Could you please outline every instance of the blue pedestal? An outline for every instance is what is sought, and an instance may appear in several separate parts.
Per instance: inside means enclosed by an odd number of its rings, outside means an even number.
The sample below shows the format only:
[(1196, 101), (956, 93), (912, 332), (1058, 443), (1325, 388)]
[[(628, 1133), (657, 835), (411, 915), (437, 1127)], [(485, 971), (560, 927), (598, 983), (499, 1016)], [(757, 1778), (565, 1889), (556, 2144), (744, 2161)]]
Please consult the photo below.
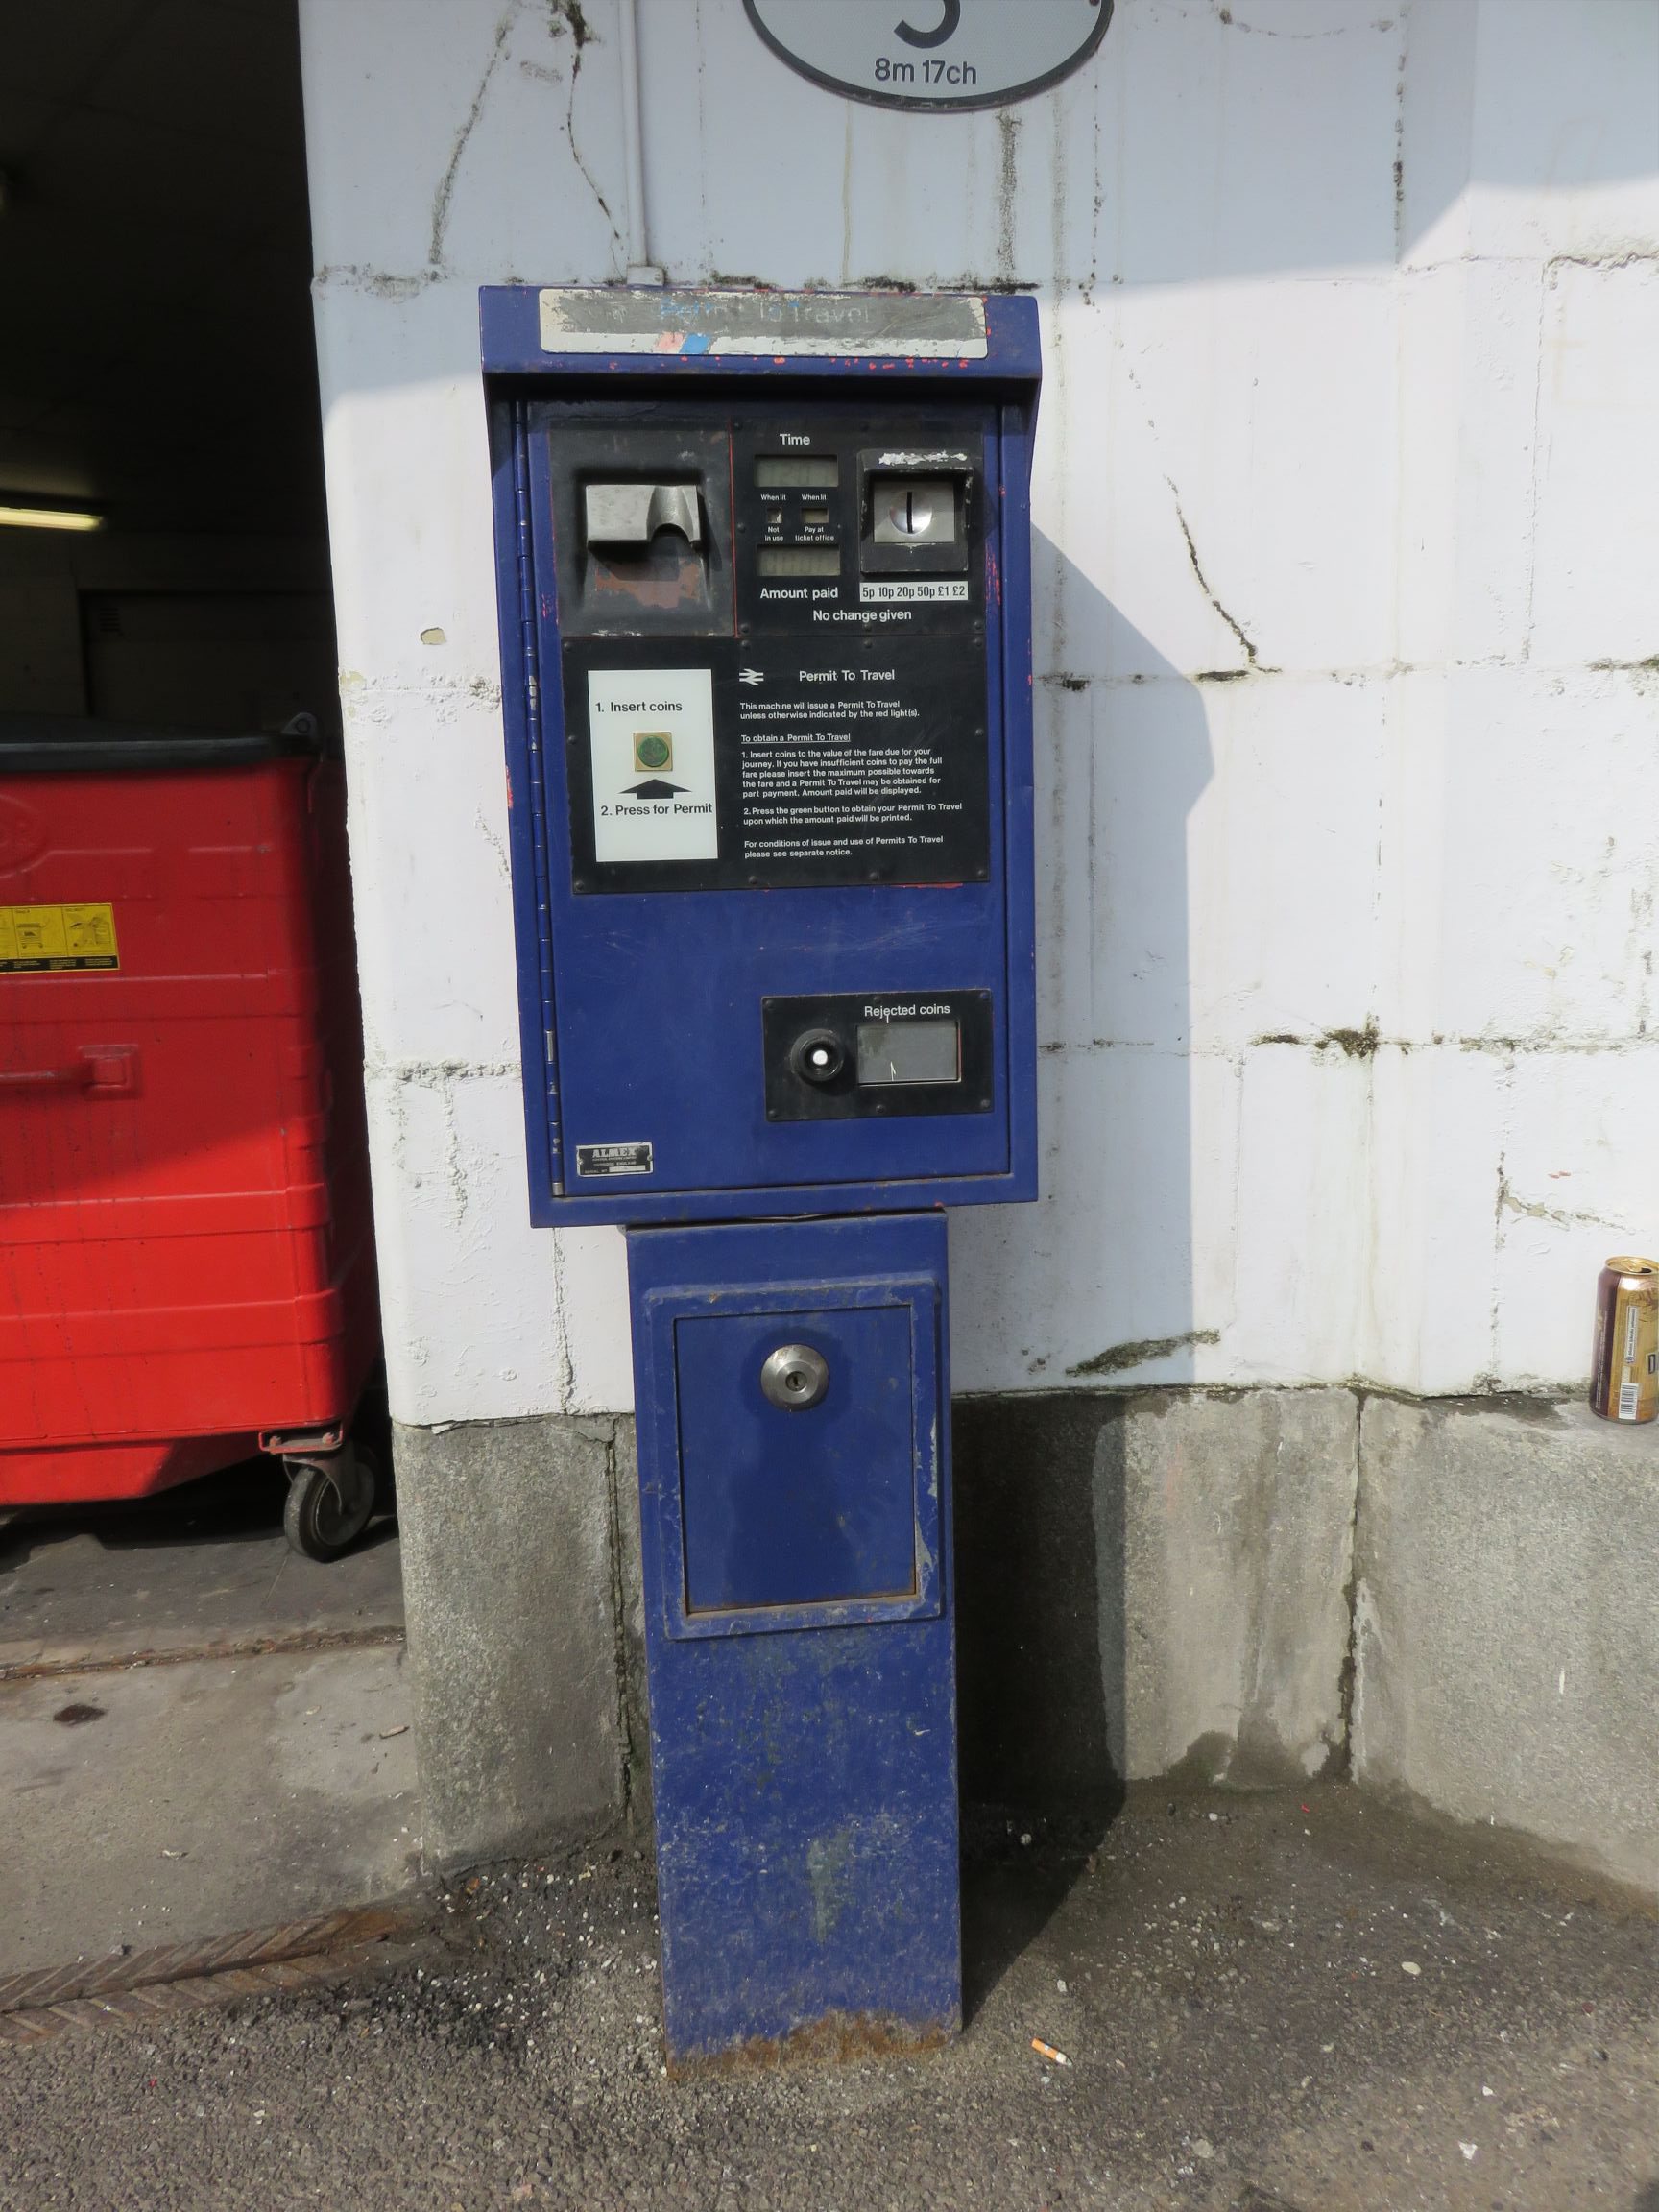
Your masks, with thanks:
[[(648, 1670), (667, 2045), (674, 2063), (810, 2035), (876, 2042), (934, 2040), (960, 2026), (960, 1952), (953, 1627), (950, 1578), (945, 1216), (937, 1214), (631, 1232), (628, 1238), (635, 1350)], [(766, 1356), (784, 1344), (809, 1347), (829, 1368), (823, 1400), (806, 1407), (769, 1404), (760, 1380)]]

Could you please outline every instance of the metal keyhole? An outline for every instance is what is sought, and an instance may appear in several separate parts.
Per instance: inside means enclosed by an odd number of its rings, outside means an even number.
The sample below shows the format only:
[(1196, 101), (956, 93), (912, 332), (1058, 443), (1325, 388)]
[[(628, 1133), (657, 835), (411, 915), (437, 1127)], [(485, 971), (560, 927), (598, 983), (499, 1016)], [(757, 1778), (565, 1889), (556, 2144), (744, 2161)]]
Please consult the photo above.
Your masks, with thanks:
[(830, 1377), (828, 1362), (816, 1349), (803, 1344), (788, 1344), (774, 1350), (763, 1362), (760, 1378), (762, 1392), (771, 1405), (785, 1409), (805, 1409), (818, 1404), (827, 1392)]

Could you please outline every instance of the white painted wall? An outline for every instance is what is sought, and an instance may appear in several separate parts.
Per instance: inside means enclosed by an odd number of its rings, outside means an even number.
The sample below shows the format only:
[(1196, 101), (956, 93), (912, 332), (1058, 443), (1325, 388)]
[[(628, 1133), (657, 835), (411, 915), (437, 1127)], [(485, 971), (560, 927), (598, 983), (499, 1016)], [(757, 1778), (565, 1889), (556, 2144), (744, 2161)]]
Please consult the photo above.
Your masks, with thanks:
[[(785, 72), (730, 0), (640, 0), (651, 253), (677, 281), (1033, 285), (1043, 300), (1048, 370), (1036, 497), (1046, 1201), (955, 1217), (955, 1368), (962, 1388), (1365, 1378), (1432, 1393), (1581, 1378), (1594, 1276), (1608, 1250), (1659, 1244), (1659, 1050), (1652, 974), (1659, 805), (1659, 7), (1640, 0), (1123, 0), (1098, 60), (1059, 90), (1002, 114), (920, 118), (846, 104)], [(301, 0), (321, 348), (386, 1310), (396, 1411), (415, 1423), (627, 1406), (631, 1397), (620, 1236), (526, 1227), (485, 437), (476, 357), (475, 288), (486, 281), (599, 282), (619, 276), (626, 223), (613, 0)]]

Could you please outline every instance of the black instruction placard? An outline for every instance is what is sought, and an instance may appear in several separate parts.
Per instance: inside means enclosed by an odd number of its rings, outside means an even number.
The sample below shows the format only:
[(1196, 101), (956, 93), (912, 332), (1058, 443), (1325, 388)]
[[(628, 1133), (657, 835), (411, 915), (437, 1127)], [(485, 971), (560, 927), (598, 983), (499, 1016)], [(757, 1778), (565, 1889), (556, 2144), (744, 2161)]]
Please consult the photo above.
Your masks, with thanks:
[(748, 640), (735, 699), (741, 764), (740, 840), (744, 881), (952, 881), (983, 878), (989, 868), (989, 829), (981, 672), (934, 666), (934, 656), (865, 650), (820, 657), (791, 640)]

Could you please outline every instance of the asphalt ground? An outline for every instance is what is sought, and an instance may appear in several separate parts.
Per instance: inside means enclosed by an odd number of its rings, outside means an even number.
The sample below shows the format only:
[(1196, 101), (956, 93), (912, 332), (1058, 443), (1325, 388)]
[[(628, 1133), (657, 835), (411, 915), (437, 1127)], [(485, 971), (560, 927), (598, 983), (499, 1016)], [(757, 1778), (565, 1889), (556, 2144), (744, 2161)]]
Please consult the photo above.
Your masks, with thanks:
[(870, 2212), (870, 2208), (1295, 2207), (1304, 2212), (1454, 2207), (1470, 2212), (1659, 2212), (1659, 1926), (1644, 1902), (1553, 1868), (1507, 1838), (1405, 1819), (1335, 1783), (1286, 1795), (1136, 1793), (1112, 1821), (1053, 1825), (985, 1810), (969, 1817), (965, 1887), (970, 2021), (959, 2043), (926, 2056), (669, 2077), (662, 2068), (650, 1859), (634, 1839), (616, 1838), (565, 1860), (485, 1870), (424, 1899), (410, 1936), (335, 1982), (0, 2052), (0, 2207), (24, 2208), (343, 2207), (453, 2212), (520, 2204), (709, 2212)]

